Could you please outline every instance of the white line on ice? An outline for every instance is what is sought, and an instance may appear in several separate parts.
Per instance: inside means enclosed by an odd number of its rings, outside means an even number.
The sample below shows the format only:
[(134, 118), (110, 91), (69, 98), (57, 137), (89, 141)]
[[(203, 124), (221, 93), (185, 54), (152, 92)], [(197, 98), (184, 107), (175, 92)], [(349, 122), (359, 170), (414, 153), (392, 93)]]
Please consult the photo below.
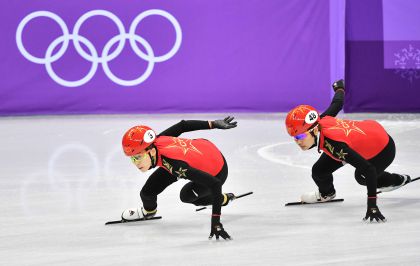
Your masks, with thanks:
[(281, 143), (277, 143), (268, 145), (262, 147), (257, 150), (258, 155), (264, 159), (265, 159), (272, 162), (288, 166), (300, 168), (305, 169), (311, 169), (311, 167), (304, 165), (299, 165), (294, 163), (290, 156), (288, 156), (284, 159), (274, 157), (270, 151), (270, 149), (272, 149), (277, 146), (285, 145), (289, 145), (292, 143), (290, 142), (279, 142)]

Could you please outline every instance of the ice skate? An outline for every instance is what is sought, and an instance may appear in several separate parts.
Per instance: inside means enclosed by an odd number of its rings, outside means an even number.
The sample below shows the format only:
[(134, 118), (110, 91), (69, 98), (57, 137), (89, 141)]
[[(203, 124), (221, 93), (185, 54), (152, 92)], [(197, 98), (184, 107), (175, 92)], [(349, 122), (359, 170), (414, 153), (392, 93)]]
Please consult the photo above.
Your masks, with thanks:
[(336, 195), (335, 192), (329, 194), (324, 196), (318, 191), (313, 191), (315, 192), (310, 192), (302, 194), (301, 197), (301, 201), (305, 203), (312, 203), (325, 202), (330, 201), (335, 198)]
[(233, 193), (223, 193), (223, 197), (224, 197), (223, 201), (222, 206), (226, 206), (227, 205), (232, 201), (237, 198), (236, 197)]
[(155, 216), (157, 212), (157, 210), (150, 211), (146, 211), (143, 207), (139, 208), (132, 208), (124, 210), (121, 216), (121, 219), (125, 221), (135, 220), (140, 219), (149, 219)]
[(408, 175), (399, 175), (401, 178), (401, 183), (398, 185), (391, 186), (387, 187), (378, 188), (378, 192), (389, 192), (397, 189), (411, 182), (411, 177)]
[[(232, 194), (234, 193), (224, 193), (222, 194), (224, 198), (223, 199), (222, 206), (224, 206), (228, 205), (231, 201), (253, 194), (253, 192), (248, 192), (243, 194), (237, 195)], [(208, 208), (207, 207), (206, 205), (205, 207), (203, 207), (196, 209), (196, 211), (200, 211)]]

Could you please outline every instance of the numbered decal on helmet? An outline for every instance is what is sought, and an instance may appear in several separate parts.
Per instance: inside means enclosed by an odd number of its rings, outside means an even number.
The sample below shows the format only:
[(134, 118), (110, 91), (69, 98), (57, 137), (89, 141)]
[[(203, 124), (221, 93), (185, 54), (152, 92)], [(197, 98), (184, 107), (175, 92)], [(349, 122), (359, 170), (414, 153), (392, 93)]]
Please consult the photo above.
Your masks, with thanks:
[(154, 141), (156, 137), (156, 136), (153, 130), (147, 130), (144, 135), (144, 140), (146, 143), (150, 143)]
[(318, 118), (318, 115), (316, 111), (313, 110), (311, 111), (307, 114), (305, 118), (305, 122), (308, 124), (312, 124), (316, 122)]

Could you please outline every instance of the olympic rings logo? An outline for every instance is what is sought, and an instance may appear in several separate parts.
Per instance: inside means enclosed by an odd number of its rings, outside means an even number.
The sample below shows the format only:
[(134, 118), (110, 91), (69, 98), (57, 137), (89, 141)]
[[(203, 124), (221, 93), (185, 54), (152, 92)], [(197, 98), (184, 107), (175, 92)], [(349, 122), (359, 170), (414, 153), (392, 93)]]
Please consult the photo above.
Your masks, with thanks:
[[(165, 11), (157, 9), (152, 9), (143, 12), (137, 15), (130, 26), (128, 34), (126, 33), (124, 25), (117, 16), (110, 12), (105, 10), (93, 10), (86, 13), (79, 18), (76, 23), (71, 34), (63, 19), (51, 12), (47, 11), (36, 11), (26, 16), (19, 24), (16, 33), (16, 38), (17, 46), (22, 55), (28, 60), (37, 64), (44, 64), (49, 75), (54, 81), (63, 86), (70, 87), (75, 87), (83, 85), (90, 81), (95, 74), (99, 64), (101, 64), (106, 76), (115, 83), (124, 86), (134, 86), (142, 83), (151, 75), (155, 63), (163, 62), (174, 56), (180, 48), (182, 39), (182, 33), (180, 25), (173, 15)], [(29, 53), (24, 46), (22, 40), (22, 33), (27, 23), (33, 19), (40, 17), (46, 17), (55, 21), (61, 28), (63, 35), (53, 40), (46, 50), (44, 58), (36, 57)], [(135, 31), (140, 22), (147, 17), (153, 15), (158, 15), (167, 19), (175, 29), (176, 37), (173, 47), (165, 54), (156, 57), (150, 44), (143, 38), (135, 33)], [(52, 67), (52, 63), (60, 59), (67, 50), (70, 40), (72, 40), (75, 48), (79, 55), (86, 60), (92, 63), (91, 67), (87, 75), (79, 80), (73, 81), (66, 80), (58, 76), (54, 71)], [(114, 22), (118, 28), (119, 34), (110, 39), (105, 45), (100, 56), (92, 42), (79, 34), (80, 28), (85, 21), (94, 16), (103, 16), (108, 18)], [(122, 51), (125, 45), (127, 38), (131, 47), (137, 56), (148, 62), (145, 72), (137, 78), (132, 80), (125, 80), (118, 77), (110, 70), (108, 63), (119, 55)], [(110, 54), (111, 47), (118, 42), (117, 48)], [(88, 47), (89, 53), (82, 49), (81, 43)], [(61, 48), (54, 54), (55, 48), (62, 43)], [(137, 43), (141, 44), (146, 52), (144, 52), (138, 47)]]

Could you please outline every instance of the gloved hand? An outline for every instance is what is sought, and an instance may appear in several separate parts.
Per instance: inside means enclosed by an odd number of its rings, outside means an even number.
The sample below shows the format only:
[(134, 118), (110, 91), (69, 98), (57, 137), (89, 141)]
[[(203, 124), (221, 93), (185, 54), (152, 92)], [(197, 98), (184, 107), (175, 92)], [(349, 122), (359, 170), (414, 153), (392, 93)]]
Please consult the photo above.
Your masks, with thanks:
[(342, 79), (335, 81), (332, 85), (334, 92), (335, 92), (339, 89), (345, 90), (344, 80)]
[(220, 216), (212, 216), (211, 227), (211, 231), (209, 236), (209, 240), (211, 240), (215, 234), (217, 241), (219, 238), (219, 236), (226, 240), (231, 240), (231, 238), (229, 234), (224, 230), (223, 226), (220, 222)]
[(224, 129), (228, 129), (233, 128), (237, 126), (237, 122), (236, 121), (232, 122), (234, 119), (234, 117), (232, 117), (228, 116), (222, 120), (216, 120), (211, 122), (212, 126), (212, 128)]
[(367, 206), (367, 210), (365, 218), (363, 218), (364, 221), (368, 221), (369, 218), (371, 223), (375, 218), (376, 222), (386, 222), (386, 218), (383, 216), (379, 210), (379, 209), (376, 204), (376, 197), (368, 197)]

